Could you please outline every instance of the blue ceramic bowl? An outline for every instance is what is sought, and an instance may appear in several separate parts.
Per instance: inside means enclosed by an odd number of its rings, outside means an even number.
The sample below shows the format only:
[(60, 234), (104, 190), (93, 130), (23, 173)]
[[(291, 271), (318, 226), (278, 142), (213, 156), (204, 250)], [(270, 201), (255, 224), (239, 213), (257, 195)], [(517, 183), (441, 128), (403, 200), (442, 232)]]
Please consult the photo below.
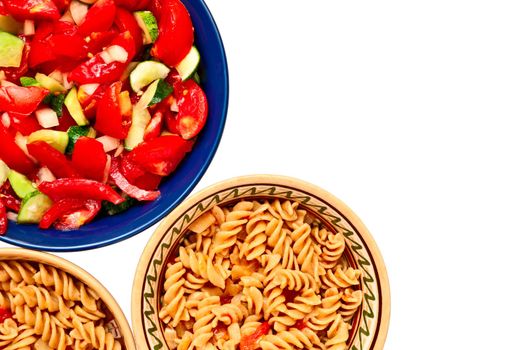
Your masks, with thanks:
[(175, 173), (166, 179), (160, 187), (161, 195), (156, 201), (136, 206), (121, 214), (110, 217), (99, 218), (78, 230), (67, 232), (52, 230), (40, 230), (37, 225), (18, 225), (9, 221), (9, 229), (5, 236), (0, 236), (1, 240), (22, 247), (51, 251), (76, 251), (97, 248), (118, 242), (141, 232), (159, 221), (166, 215), (189, 194), (201, 178), (208, 167), (218, 147), (225, 123), (228, 104), (228, 71), (225, 53), (220, 35), (210, 11), (202, 0), (183, 0), (192, 18), (195, 29), (195, 41), (201, 55), (200, 76), (202, 86), (207, 94), (209, 105), (209, 115), (206, 125), (198, 137), (193, 149), (179, 166)]

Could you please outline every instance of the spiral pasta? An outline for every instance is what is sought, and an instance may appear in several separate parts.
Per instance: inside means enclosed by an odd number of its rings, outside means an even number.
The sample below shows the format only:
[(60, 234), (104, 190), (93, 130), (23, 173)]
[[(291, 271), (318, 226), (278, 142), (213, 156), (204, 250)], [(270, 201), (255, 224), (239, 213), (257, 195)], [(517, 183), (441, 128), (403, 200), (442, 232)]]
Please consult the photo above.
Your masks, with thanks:
[(83, 283), (63, 271), (51, 266), (13, 260), (0, 261), (0, 311), (6, 318), (0, 325), (0, 349), (7, 350), (47, 350), (51, 349), (64, 350), (119, 350), (123, 348), (120, 342), (111, 332), (106, 330), (106, 326), (109, 322), (105, 307), (97, 294)]
[(296, 202), (276, 200), (270, 201), (241, 201), (228, 206), (214, 207), (190, 223), (188, 234), (176, 249), (164, 273), (164, 282), (159, 315), (164, 324), (164, 335), (169, 349), (185, 350), (202, 349), (238, 349), (249, 341), (258, 342), (256, 347), (264, 350), (285, 349), (345, 349), (349, 334), (349, 323), (360, 308), (362, 301), (361, 272), (349, 266), (342, 256), (345, 248), (345, 239), (343, 233), (331, 231)]

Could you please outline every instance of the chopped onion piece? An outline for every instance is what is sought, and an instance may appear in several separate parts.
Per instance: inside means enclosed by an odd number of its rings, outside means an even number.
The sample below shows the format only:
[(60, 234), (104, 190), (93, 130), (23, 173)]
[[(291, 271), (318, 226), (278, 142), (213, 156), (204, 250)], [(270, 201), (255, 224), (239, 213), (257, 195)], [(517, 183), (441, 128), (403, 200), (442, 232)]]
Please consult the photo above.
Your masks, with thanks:
[(70, 4), (69, 10), (74, 21), (77, 25), (80, 25), (84, 21), (88, 11), (88, 5), (82, 3), (76, 0), (73, 0)]
[(44, 108), (37, 110), (35, 113), (37, 119), (40, 125), (44, 128), (51, 128), (59, 125), (59, 122), (57, 114), (53, 109), (49, 108)]
[(108, 47), (102, 52), (101, 53), (101, 57), (104, 61), (104, 62), (108, 64), (114, 62), (126, 63), (128, 59), (128, 52), (122, 47), (118, 45), (113, 45)]
[(70, 23), (75, 23), (75, 22), (73, 18), (69, 9), (63, 14), (63, 15), (60, 19), (60, 21), (62, 21)]
[(9, 114), (6, 112), (5, 112), (1, 115), (0, 119), (2, 123), (5, 128), (9, 128), (11, 124), (11, 120)]
[(122, 144), (120, 144), (120, 145), (116, 150), (114, 153), (114, 156), (117, 157), (121, 155), (123, 153), (124, 149), (124, 145)]
[(109, 152), (118, 148), (120, 144), (121, 144), (119, 139), (105, 135), (95, 139), (98, 141), (102, 143), (105, 152)]
[(48, 168), (44, 166), (45, 167), (40, 168), (38, 172), (37, 173), (37, 177), (39, 181), (39, 184), (43, 182), (51, 182), (55, 180), (56, 180), (56, 178), (53, 174)]
[(0, 81), (5, 80), (6, 80), (6, 76), (4, 71), (2, 70), (0, 70)]
[(29, 36), (31, 36), (35, 34), (35, 28), (34, 21), (32, 20), (25, 20), (24, 23), (23, 29), (24, 35)]

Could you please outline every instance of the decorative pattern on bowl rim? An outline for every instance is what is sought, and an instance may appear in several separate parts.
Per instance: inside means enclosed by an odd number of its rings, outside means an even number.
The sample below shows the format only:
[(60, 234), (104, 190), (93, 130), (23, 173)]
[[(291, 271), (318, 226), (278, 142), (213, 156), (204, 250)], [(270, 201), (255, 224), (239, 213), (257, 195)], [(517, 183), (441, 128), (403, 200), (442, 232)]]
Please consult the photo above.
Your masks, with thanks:
[(362, 307), (353, 319), (349, 346), (349, 350), (382, 350), (386, 338), (390, 311), (390, 294), (386, 270), (380, 252), (368, 231), (357, 216), (342, 202), (327, 192), (315, 186), (296, 179), (279, 176), (259, 176), (255, 175), (232, 179), (212, 186), (191, 197), (167, 217), (156, 231), (145, 249), (136, 273), (133, 291), (132, 308), (133, 327), (138, 345), (148, 344), (149, 348), (155, 350), (167, 349), (159, 319), (157, 315), (162, 273), (165, 268), (167, 258), (179, 243), (187, 226), (203, 213), (215, 206), (242, 199), (273, 198), (287, 199), (299, 202), (303, 207), (331, 226), (338, 228), (345, 236), (348, 249), (345, 251), (355, 268), (359, 268), (363, 272), (362, 287), (364, 294)]

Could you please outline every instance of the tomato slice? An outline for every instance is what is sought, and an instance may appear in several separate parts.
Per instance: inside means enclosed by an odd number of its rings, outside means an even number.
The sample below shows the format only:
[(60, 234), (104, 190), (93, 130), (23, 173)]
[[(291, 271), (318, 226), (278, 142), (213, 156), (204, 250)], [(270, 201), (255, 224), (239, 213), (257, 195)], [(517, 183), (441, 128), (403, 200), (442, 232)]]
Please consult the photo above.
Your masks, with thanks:
[(106, 63), (103, 59), (100, 52), (71, 71), (69, 78), (70, 80), (79, 84), (98, 83), (110, 83), (118, 81), (128, 64), (133, 58), (136, 52), (135, 43), (131, 34), (127, 31), (118, 35), (109, 45), (117, 45), (123, 47), (128, 53), (128, 57), (126, 63), (118, 62), (114, 62)]
[(101, 99), (98, 104), (96, 116), (96, 121), (94, 127), (97, 131), (105, 135), (120, 139), (125, 139), (128, 133), (128, 130), (130, 126), (130, 120), (121, 115), (118, 96), (121, 91), (122, 83), (118, 81), (110, 85)]
[(165, 135), (150, 141), (144, 142), (136, 147), (130, 154), (130, 160), (131, 160), (139, 165), (150, 173), (162, 176), (166, 176), (173, 172), (187, 153), (192, 149), (193, 143), (178, 136), (174, 135)]
[(206, 123), (208, 112), (208, 102), (205, 93), (195, 81), (191, 80), (186, 81), (176, 85), (174, 95), (177, 100), (178, 112), (175, 116), (169, 113), (166, 119), (166, 124), (169, 131), (180, 135), (185, 139), (190, 139), (196, 136), (202, 129)]
[(143, 201), (151, 201), (157, 199), (160, 195), (160, 191), (151, 191), (145, 190), (131, 184), (124, 176), (119, 169), (119, 161), (113, 158), (111, 168), (110, 175), (115, 184), (125, 193), (129, 196), (138, 200)]
[(145, 9), (148, 5), (150, 1), (151, 0), (115, 0), (117, 5), (126, 9), (130, 11), (135, 11)]
[(77, 172), (65, 155), (54, 148), (44, 141), (37, 141), (27, 144), (28, 152), (42, 165), (47, 167), (56, 177), (63, 178), (70, 178), (81, 177), (81, 173)]
[(35, 111), (38, 106), (47, 95), (48, 91), (42, 88), (34, 86), (27, 87), (15, 86), (5, 86), (0, 88), (0, 111), (19, 113), (19, 114), (28, 115)]
[(49, 196), (52, 200), (56, 201), (65, 198), (91, 199), (96, 200), (105, 200), (117, 205), (123, 202), (125, 200), (116, 191), (109, 186), (93, 180), (85, 179), (70, 178), (66, 179), (60, 179), (50, 182), (43, 182), (37, 187), (41, 192)]
[(86, 200), (84, 207), (70, 213), (65, 214), (61, 217), (55, 222), (54, 227), (59, 230), (66, 231), (73, 230), (77, 229), (93, 220), (99, 212), (101, 208), (101, 202), (93, 200)]
[(55, 3), (51, 0), (8, 0), (4, 2), (5, 11), (10, 14), (19, 19), (51, 20), (56, 20), (60, 18), (60, 13)]
[[(8, 223), (7, 218), (7, 213), (6, 208), (2, 201), (0, 199), (0, 235), (2, 235), (6, 233), (7, 231), (7, 227)], [(1, 311), (0, 309), (0, 319), (2, 318)]]
[(190, 16), (186, 8), (179, 0), (159, 0), (159, 2), (153, 1), (152, 9), (159, 23), (159, 35), (151, 50), (151, 54), (167, 65), (174, 67), (189, 53), (194, 41), (194, 30)]
[(149, 141), (156, 138), (160, 135), (163, 122), (163, 113), (161, 112), (156, 112), (147, 126), (145, 130), (144, 139), (144, 141)]
[(13, 169), (23, 174), (28, 175), (36, 169), (35, 165), (19, 147), (14, 141), (13, 137), (9, 134), (8, 130), (7, 130), (0, 121), (0, 158), (7, 164), (9, 168)]
[(132, 184), (144, 190), (156, 190), (159, 186), (163, 176), (156, 175), (148, 172), (143, 169), (132, 161), (130, 159), (130, 153), (122, 157), (120, 164), (120, 170), (124, 177)]
[(101, 182), (104, 180), (104, 173), (107, 161), (107, 156), (101, 143), (93, 138), (81, 137), (76, 142), (73, 150), (72, 159), (73, 165), (84, 177)]
[(131, 35), (134, 40), (136, 47), (136, 52), (139, 52), (143, 48), (143, 43), (142, 32), (134, 16), (128, 11), (121, 8), (117, 8), (115, 15), (115, 24), (118, 29), (121, 33), (129, 31)]
[(84, 21), (80, 24), (79, 28), (79, 32), (84, 36), (88, 35), (93, 32), (103, 32), (109, 30), (113, 23), (115, 16), (116, 12), (116, 8), (115, 4), (113, 0), (98, 0), (95, 4), (91, 6), (86, 16)]

